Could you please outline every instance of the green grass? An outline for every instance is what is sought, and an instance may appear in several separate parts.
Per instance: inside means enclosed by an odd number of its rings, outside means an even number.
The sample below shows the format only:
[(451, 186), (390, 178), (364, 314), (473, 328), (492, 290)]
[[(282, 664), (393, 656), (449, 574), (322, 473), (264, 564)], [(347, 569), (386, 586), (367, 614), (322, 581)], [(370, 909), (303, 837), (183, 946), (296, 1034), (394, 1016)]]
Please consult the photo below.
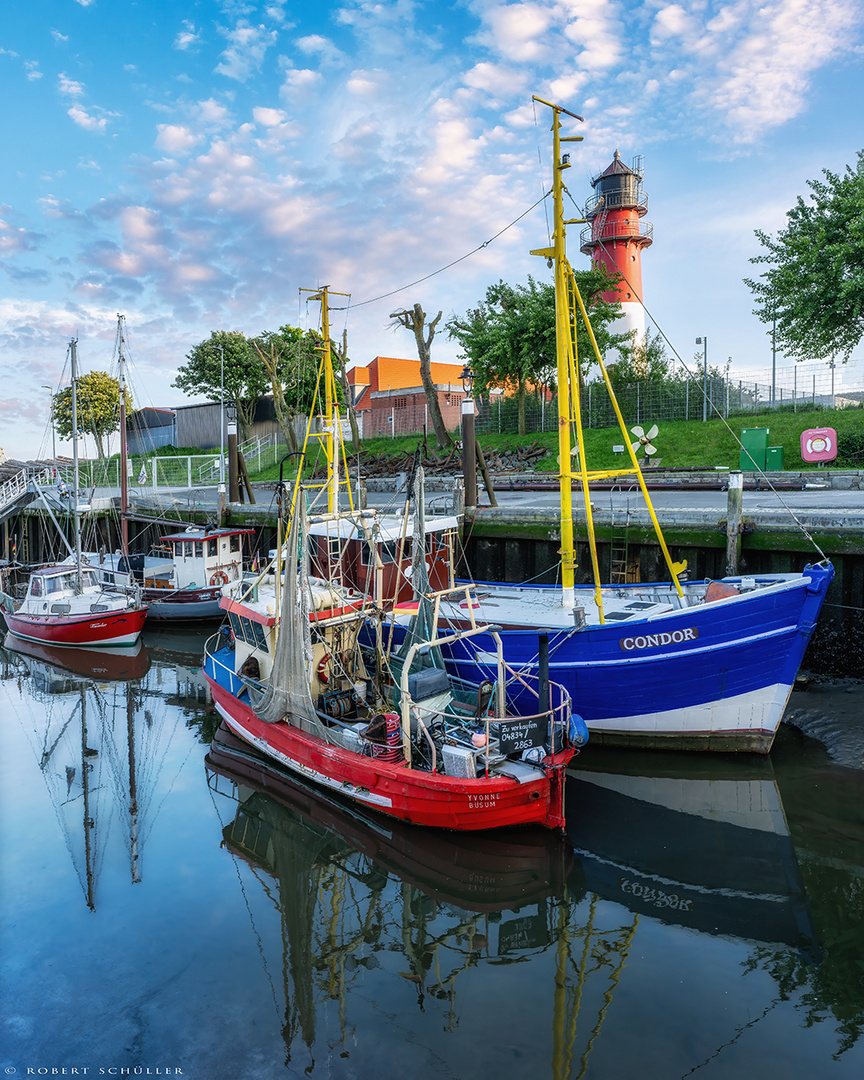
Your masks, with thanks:
[[(784, 468), (791, 471), (816, 470), (818, 466), (804, 464), (800, 454), (800, 436), (805, 429), (832, 426), (839, 436), (856, 434), (864, 440), (864, 409), (829, 410), (822, 408), (792, 412), (791, 406), (759, 414), (747, 413), (732, 417), (725, 423), (720, 419), (702, 421), (662, 421), (658, 423), (659, 432), (654, 441), (661, 468), (739, 467), (740, 447), (738, 441), (744, 428), (769, 428), (769, 446), (782, 446), (784, 450)], [(546, 448), (546, 455), (534, 461), (535, 471), (553, 473), (557, 471), (557, 432), (520, 435), (513, 433), (480, 434), (477, 439), (485, 449), (510, 450), (535, 444)], [(587, 459), (591, 470), (627, 467), (628, 455), (614, 454), (612, 447), (625, 442), (618, 426), (610, 428), (584, 430)], [(398, 464), (422, 442), (422, 435), (379, 437), (362, 440), (363, 451)], [(276, 465), (251, 476), (256, 481), (276, 481), (280, 468)], [(282, 476), (290, 481), (296, 473), (296, 459), (286, 462)], [(841, 460), (831, 467), (864, 467), (864, 461)], [(192, 447), (171, 451), (176, 456), (205, 452)], [(434, 437), (429, 439), (430, 450), (435, 450)], [(305, 471), (308, 476), (314, 467), (309, 463)], [(164, 457), (166, 449), (157, 452)]]

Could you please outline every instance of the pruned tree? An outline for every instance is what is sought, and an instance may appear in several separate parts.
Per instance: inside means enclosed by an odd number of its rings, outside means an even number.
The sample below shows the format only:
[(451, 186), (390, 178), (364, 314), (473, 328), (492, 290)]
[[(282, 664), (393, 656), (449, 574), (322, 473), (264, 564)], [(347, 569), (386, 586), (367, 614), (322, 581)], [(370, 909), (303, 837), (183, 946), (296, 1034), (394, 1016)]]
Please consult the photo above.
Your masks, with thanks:
[[(93, 371), (77, 377), (77, 415), (79, 432), (93, 435), (99, 459), (105, 457), (105, 438), (119, 428), (120, 410), (120, 385), (117, 379), (102, 371)], [(71, 439), (73, 434), (72, 405), (72, 388), (68, 387), (54, 395), (53, 422), (60, 438)], [(126, 394), (126, 417), (132, 414), (132, 400), (127, 389)]]
[(421, 378), (429, 409), (438, 448), (444, 450), (452, 445), (452, 440), (444, 422), (431, 372), (431, 347), (437, 326), (442, 316), (441, 310), (430, 323), (426, 324), (426, 314), (419, 303), (415, 303), (412, 309), (391, 313), (390, 318), (405, 328), (413, 332), (420, 361)]
[(864, 149), (854, 169), (848, 165), (843, 176), (823, 170), (826, 181), (807, 181), (812, 193), (807, 202), (799, 195), (796, 206), (787, 213), (787, 227), (778, 232), (776, 239), (758, 229), (756, 235), (766, 252), (749, 260), (767, 267), (757, 280), (744, 279), (758, 302), (754, 312), (762, 322), (773, 327), (776, 320), (775, 343), (785, 355), (798, 361), (841, 358), (844, 363), (864, 336)]

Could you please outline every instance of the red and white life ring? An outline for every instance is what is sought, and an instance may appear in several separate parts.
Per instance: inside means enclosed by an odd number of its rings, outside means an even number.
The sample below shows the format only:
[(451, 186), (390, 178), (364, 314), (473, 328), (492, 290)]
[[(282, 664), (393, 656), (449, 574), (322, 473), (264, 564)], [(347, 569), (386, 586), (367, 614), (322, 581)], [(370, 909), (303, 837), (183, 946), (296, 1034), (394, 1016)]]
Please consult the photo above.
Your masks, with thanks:
[(332, 658), (332, 654), (326, 652), (322, 657), (317, 666), (316, 674), (319, 681), (325, 685), (329, 682), (329, 676), (327, 673), (327, 668)]
[(211, 577), (209, 583), (212, 586), (220, 586), (228, 583), (228, 576), (222, 571), (216, 571)]

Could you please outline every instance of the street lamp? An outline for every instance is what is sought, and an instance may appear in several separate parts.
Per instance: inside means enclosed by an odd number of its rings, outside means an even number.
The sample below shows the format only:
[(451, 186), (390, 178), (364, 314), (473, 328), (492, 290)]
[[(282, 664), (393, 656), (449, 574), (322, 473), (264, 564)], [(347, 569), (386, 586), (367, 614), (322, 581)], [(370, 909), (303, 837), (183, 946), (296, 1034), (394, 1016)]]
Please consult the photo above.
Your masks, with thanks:
[(474, 375), (470, 368), (466, 365), (460, 375), (465, 396), (461, 404), (463, 471), (466, 506), (477, 506), (476, 450), (474, 407), (474, 403), (472, 395)]
[(229, 480), (229, 502), (239, 502), (240, 497), (239, 486), (239, 473), (237, 455), (237, 420), (238, 410), (236, 402), (230, 401), (226, 405), (228, 434)]
[(696, 345), (703, 344), (703, 422), (707, 421), (708, 394), (707, 389), (707, 336), (703, 337), (697, 337), (695, 340)]
[(53, 410), (53, 387), (42, 383), (42, 388), (49, 389), (50, 395), (50, 414), (52, 433), (52, 450), (54, 463), (55, 477), (57, 470), (56, 439), (56, 433)]

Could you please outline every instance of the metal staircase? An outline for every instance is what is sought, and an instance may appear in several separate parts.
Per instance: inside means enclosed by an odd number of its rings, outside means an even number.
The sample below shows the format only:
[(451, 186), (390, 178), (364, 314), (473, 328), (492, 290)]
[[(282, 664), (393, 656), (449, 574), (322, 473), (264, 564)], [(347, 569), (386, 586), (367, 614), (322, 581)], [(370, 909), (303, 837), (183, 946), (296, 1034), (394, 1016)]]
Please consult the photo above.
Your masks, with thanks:
[(53, 468), (29, 469), (25, 468), (0, 485), (0, 521), (5, 520), (34, 499), (36, 487), (52, 487), (56, 481)]

